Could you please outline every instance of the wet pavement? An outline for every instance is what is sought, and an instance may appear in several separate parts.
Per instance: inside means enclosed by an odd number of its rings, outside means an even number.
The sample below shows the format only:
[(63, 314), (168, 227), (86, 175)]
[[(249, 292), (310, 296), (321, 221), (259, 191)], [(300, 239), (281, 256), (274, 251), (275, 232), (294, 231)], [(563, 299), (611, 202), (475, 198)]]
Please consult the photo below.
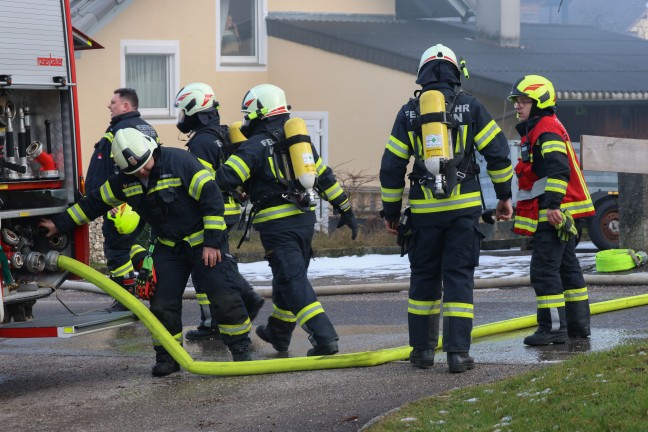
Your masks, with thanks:
[[(150, 431), (355, 431), (375, 417), (411, 401), (457, 388), (496, 380), (559, 361), (579, 353), (605, 350), (631, 340), (648, 337), (648, 306), (592, 316), (592, 338), (562, 345), (534, 348), (523, 346), (522, 339), (534, 329), (523, 330), (475, 339), (471, 351), (477, 362), (476, 369), (463, 374), (448, 374), (443, 353), (437, 353), (437, 365), (427, 370), (419, 370), (402, 361), (371, 367), (233, 377), (197, 376), (184, 371), (164, 378), (150, 377), (153, 358), (149, 333), (141, 323), (70, 339), (0, 339), (0, 424), (5, 431), (32, 430), (48, 431), (127, 430)], [(340, 334), (341, 353), (359, 352), (407, 345), (406, 309), (407, 292), (320, 296), (321, 301)], [(535, 312), (535, 299), (531, 287), (475, 290), (475, 326), (528, 315)], [(110, 304), (105, 295), (75, 291), (61, 291), (58, 298), (75, 313), (97, 310)], [(185, 342), (185, 347), (194, 360), (229, 361), (229, 353), (220, 341)], [(590, 286), (590, 300), (596, 302), (648, 293), (647, 286)], [(69, 313), (55, 296), (39, 301), (34, 310), (37, 317)], [(295, 332), (289, 353), (290, 357), (303, 356), (310, 346), (304, 332), (298, 328)], [(185, 300), (183, 315), (186, 330), (193, 328), (198, 319), (198, 304), (192, 300)], [(277, 358), (272, 348), (252, 334), (254, 359)], [(269, 300), (254, 324), (264, 323), (272, 308)], [(331, 280), (323, 278), (314, 282), (330, 284)]]
[[(406, 360), (370, 367), (232, 377), (196, 376), (185, 371), (163, 378), (150, 377), (153, 358), (149, 333), (141, 323), (69, 339), (0, 339), (0, 424), (4, 430), (79, 431), (95, 430), (184, 431), (356, 431), (377, 416), (415, 400), (461, 387), (492, 381), (564, 360), (577, 354), (604, 350), (635, 339), (648, 338), (648, 306), (592, 316), (592, 338), (546, 347), (525, 347), (521, 340), (534, 329), (521, 330), (475, 339), (471, 351), (477, 362), (476, 369), (463, 374), (448, 374), (444, 354), (437, 353), (437, 365), (427, 370), (414, 369)], [(360, 352), (407, 345), (406, 307), (408, 294), (404, 290), (397, 292), (319, 296), (340, 335), (340, 353)], [(500, 278), (502, 287), (475, 290), (475, 326), (534, 314), (535, 298), (531, 287), (506, 287), (506, 278), (528, 275), (529, 252), (515, 251), (483, 252), (476, 278)], [(408, 268), (406, 260), (393, 255), (387, 259), (374, 257), (359, 266), (346, 259), (339, 261), (316, 260), (311, 266), (310, 279), (316, 287), (356, 284), (407, 282)], [(80, 314), (105, 308), (111, 301), (103, 294), (66, 290), (37, 302), (34, 311), (37, 318), (75, 313)], [(230, 361), (230, 355), (221, 341), (185, 342), (185, 347), (194, 360), (213, 361)], [(591, 303), (648, 293), (648, 286), (589, 286)], [(269, 286), (269, 269), (263, 264), (240, 265), (242, 270), (257, 288)], [(251, 334), (253, 359), (278, 358), (271, 347)], [(304, 332), (298, 328), (295, 332), (289, 356), (303, 356), (310, 347)], [(186, 332), (198, 322), (198, 306), (195, 300), (185, 300), (183, 314)], [(579, 251), (579, 258), (586, 273), (595, 274), (594, 251), (586, 248)], [(273, 308), (268, 300), (255, 323), (264, 323)]]

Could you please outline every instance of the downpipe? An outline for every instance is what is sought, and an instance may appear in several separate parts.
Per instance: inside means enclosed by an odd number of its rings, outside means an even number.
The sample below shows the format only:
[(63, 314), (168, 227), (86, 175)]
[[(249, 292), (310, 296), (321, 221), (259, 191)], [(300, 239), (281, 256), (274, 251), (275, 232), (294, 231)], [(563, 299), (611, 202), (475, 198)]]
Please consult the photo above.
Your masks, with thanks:
[[(69, 257), (60, 255), (57, 262), (59, 267), (84, 279), (121, 303), (137, 316), (142, 323), (180, 365), (183, 369), (195, 374), (225, 376), (251, 375), (313, 370), (376, 366), (390, 362), (408, 359), (411, 350), (409, 346), (391, 348), (357, 353), (339, 354), (327, 356), (299, 357), (248, 361), (244, 362), (218, 362), (196, 361), (187, 352), (171, 335), (143, 303), (109, 278), (88, 266)], [(536, 314), (521, 317), (473, 327), (472, 338), (479, 338), (536, 326)], [(605, 301), (589, 305), (591, 314), (596, 314), (634, 307), (648, 305), (648, 294)], [(499, 287), (510, 287), (515, 279), (525, 280), (528, 286), (528, 278), (500, 279)], [(408, 284), (383, 284), (389, 286), (391, 291), (401, 291), (408, 288)], [(618, 279), (614, 279), (613, 285), (628, 285)], [(638, 280), (637, 274), (633, 274), (631, 280)], [(644, 277), (642, 282), (648, 285), (648, 278)], [(440, 337), (437, 349), (443, 345)], [(339, 293), (340, 286), (334, 292)], [(588, 282), (594, 284), (604, 282)]]

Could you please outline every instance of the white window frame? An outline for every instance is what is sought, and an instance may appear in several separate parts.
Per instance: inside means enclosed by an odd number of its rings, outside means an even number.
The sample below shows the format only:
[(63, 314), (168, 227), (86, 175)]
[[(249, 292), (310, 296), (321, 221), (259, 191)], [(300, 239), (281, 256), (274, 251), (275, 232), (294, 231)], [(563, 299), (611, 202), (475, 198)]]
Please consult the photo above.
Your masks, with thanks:
[(159, 54), (167, 56), (167, 63), (169, 76), (167, 93), (168, 97), (168, 109), (142, 108), (139, 110), (143, 118), (157, 124), (164, 123), (176, 123), (177, 111), (174, 106), (175, 102), (175, 96), (179, 90), (180, 76), (180, 55), (179, 42), (176, 40), (121, 40), (121, 69), (120, 71), (122, 88), (126, 85), (126, 55), (131, 54)]
[[(315, 136), (311, 128), (316, 127), (320, 138), (319, 149), (317, 145), (315, 146), (320, 156), (325, 165), (329, 166), (328, 161), (329, 146), (328, 139), (328, 112), (320, 111), (291, 111), (291, 117), (298, 117), (303, 119), (306, 123), (310, 136)], [(317, 197), (316, 217), (317, 219), (315, 227), (316, 230), (328, 233), (329, 223), (329, 209), (330, 205), (319, 197)]]
[[(266, 71), (267, 67), (267, 51), (268, 39), (265, 19), (268, 15), (267, 0), (256, 0), (257, 16), (257, 56), (221, 56), (221, 49), (222, 31), (220, 23), (221, 0), (215, 0), (216, 6), (216, 17), (215, 21), (216, 25), (216, 32), (215, 36), (216, 44), (216, 71), (236, 72), (245, 71)], [(232, 2), (237, 0), (228, 0)]]

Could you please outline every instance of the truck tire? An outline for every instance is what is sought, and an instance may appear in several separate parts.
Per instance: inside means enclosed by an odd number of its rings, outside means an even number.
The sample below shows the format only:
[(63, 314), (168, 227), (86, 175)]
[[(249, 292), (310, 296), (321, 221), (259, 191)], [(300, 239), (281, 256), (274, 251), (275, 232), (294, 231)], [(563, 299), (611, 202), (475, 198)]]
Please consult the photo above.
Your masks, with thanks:
[(619, 217), (618, 202), (616, 197), (608, 197), (594, 203), (596, 212), (595, 216), (590, 219), (588, 223), (588, 231), (590, 239), (600, 250), (615, 249), (619, 247)]

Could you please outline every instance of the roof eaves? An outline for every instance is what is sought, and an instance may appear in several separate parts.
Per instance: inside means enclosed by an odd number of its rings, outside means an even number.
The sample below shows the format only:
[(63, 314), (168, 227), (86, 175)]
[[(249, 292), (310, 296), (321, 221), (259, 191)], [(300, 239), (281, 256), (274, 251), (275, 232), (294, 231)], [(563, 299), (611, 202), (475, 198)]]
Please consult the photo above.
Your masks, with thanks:
[(98, 32), (118, 13), (132, 4), (133, 0), (86, 0), (74, 3), (71, 7), (71, 16), (73, 24), (78, 30), (88, 35), (94, 35)]
[(287, 12), (270, 12), (267, 17), (268, 21), (280, 20), (291, 21), (333, 22), (356, 22), (354, 23), (371, 22), (377, 23), (384, 22), (392, 22), (396, 21), (395, 15), (377, 14), (344, 14), (322, 13)]
[(620, 92), (598, 91), (557, 91), (556, 96), (558, 100), (569, 101), (644, 101), (648, 100), (648, 92), (626, 91)]

